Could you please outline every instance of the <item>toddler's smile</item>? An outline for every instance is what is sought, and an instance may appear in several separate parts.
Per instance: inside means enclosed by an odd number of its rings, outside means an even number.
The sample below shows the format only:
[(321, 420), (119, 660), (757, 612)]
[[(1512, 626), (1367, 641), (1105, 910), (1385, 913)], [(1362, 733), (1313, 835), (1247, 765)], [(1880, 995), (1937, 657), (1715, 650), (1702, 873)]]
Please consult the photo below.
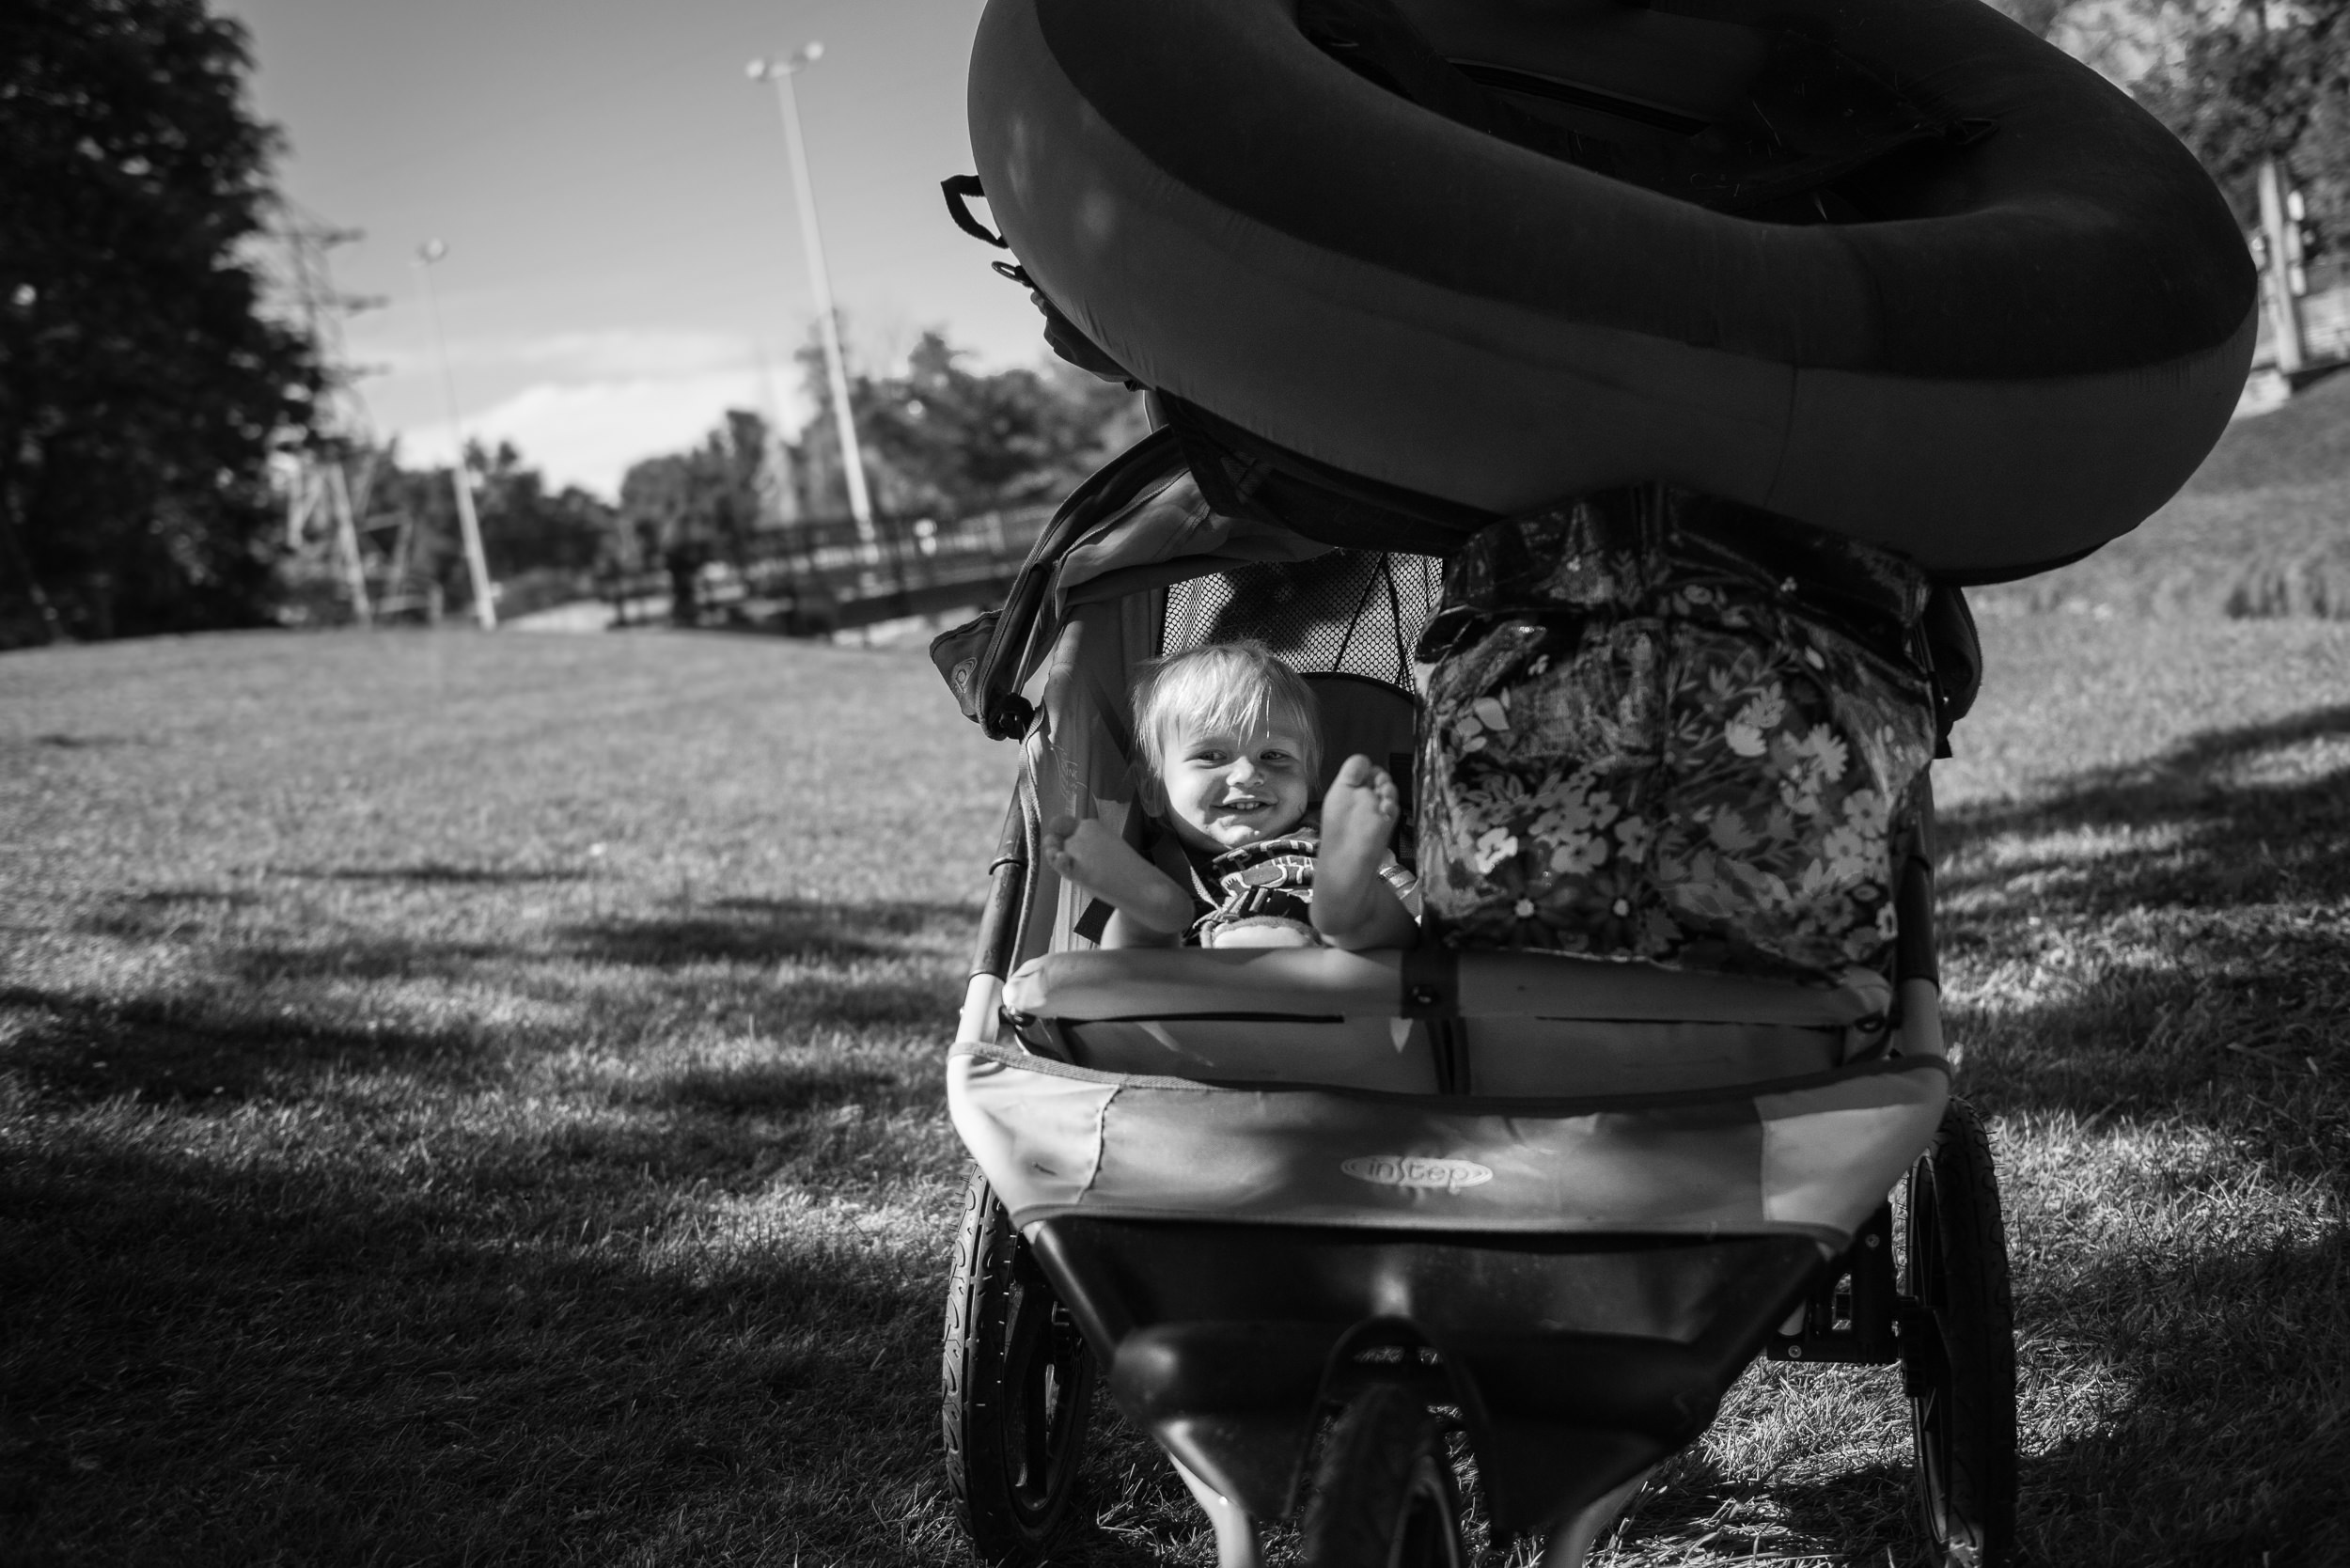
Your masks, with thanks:
[(1305, 771), (1306, 740), (1292, 726), (1277, 721), (1232, 729), (1186, 730), (1167, 751), (1160, 782), (1169, 818), (1179, 838), (1191, 848), (1220, 853), (1282, 835), (1304, 822), (1312, 785)]

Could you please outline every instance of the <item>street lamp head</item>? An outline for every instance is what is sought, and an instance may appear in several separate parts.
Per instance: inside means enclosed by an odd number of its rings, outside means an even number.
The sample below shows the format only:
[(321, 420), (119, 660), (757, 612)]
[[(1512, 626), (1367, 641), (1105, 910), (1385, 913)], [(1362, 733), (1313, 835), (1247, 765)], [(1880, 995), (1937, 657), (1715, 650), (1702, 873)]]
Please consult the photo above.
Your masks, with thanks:
[(445, 258), (448, 251), (446, 243), (440, 238), (430, 239), (418, 245), (416, 254), (420, 261), (427, 264), (434, 263)]
[(779, 80), (793, 74), (822, 59), (824, 46), (820, 41), (810, 40), (784, 59), (756, 58), (747, 63), (746, 75), (753, 81)]

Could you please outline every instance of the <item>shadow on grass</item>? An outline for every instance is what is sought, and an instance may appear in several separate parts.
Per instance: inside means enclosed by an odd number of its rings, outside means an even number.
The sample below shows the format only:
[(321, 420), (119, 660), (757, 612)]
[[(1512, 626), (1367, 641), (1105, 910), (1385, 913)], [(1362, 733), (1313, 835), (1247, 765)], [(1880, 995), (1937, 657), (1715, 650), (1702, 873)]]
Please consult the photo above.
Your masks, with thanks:
[[(335, 924), (311, 940), (287, 938), (298, 913), (252, 892), (173, 888), (121, 896), (73, 922), (79, 933), (149, 947), (163, 972), (146, 984), (0, 988), (0, 1066), (17, 1072), (39, 1095), (84, 1105), (128, 1093), (159, 1102), (235, 1104), (256, 1096), (300, 1097), (303, 1082), (335, 1074), (387, 1074), (417, 1085), (478, 1090), (511, 1080), (534, 1057), (583, 1048), (650, 1067), (666, 1103), (730, 1105), (746, 1114), (775, 1114), (807, 1104), (840, 1105), (851, 1091), (820, 1083), (798, 1065), (702, 1066), (661, 1078), (658, 1058), (683, 1042), (714, 1048), (726, 1062), (752, 1050), (856, 1049), (878, 1030), (899, 1033), (901, 1045), (945, 1036), (957, 1007), (968, 909), (946, 902), (829, 905), (790, 901), (726, 901), (686, 917), (663, 914), (521, 930), (509, 940), (437, 939)], [(224, 928), (217, 907), (265, 905)]]
[(8, 1047), (7, 1064), (42, 1096), (84, 1105), (126, 1094), (159, 1103), (240, 1103), (306, 1070), (389, 1070), (449, 1083), (481, 1083), (491, 1077), (478, 1030), (328, 1023), (304, 1012), (269, 1012), (200, 996), (148, 995), (118, 998), (24, 987), (0, 988), (0, 1009), (24, 1010)]
[[(1797, 1481), (1746, 1480), (1729, 1475), (1701, 1450), (1690, 1450), (1662, 1466), (1629, 1513), (1620, 1538), (1639, 1560), (1656, 1560), (1656, 1553), (1705, 1550), (1718, 1558), (1736, 1560), (1767, 1554), (1770, 1560), (1810, 1560), (1817, 1554), (1833, 1562), (1872, 1565), (1907, 1559), (1917, 1537), (1910, 1471), (1898, 1465), (1875, 1464)], [(1899, 1377), (1894, 1369), (1854, 1369), (1837, 1375)]]
[(365, 883), (403, 883), (423, 886), (520, 886), (586, 881), (592, 873), (579, 869), (522, 869), (467, 866), (429, 862), (412, 866), (383, 868), (344, 868), (321, 870), (283, 869), (274, 873), (284, 877)]
[(124, 897), (118, 902), (132, 908), (174, 908), (191, 905), (214, 905), (222, 907), (246, 907), (261, 902), (259, 895), (247, 889), (191, 887), (154, 888)]
[(738, 1068), (695, 1067), (659, 1079), (634, 1097), (637, 1103), (682, 1106), (731, 1115), (772, 1116), (856, 1105), (867, 1105), (901, 1097), (902, 1080), (885, 1072), (844, 1067), (821, 1060), (767, 1062)]
[[(401, 1080), (417, 1090), (482, 1090), (511, 1082), (535, 1058), (581, 1048), (637, 1063), (615, 1089), (632, 1103), (772, 1116), (838, 1106), (894, 1079), (878, 1069), (850, 1080), (825, 1074), (823, 1061), (896, 1033), (892, 1056), (951, 1028), (963, 971), (939, 949), (958, 943), (969, 913), (951, 905), (797, 910), (781, 921), (763, 904), (730, 921), (615, 921), (506, 945), (338, 933), (318, 945), (258, 943), (213, 929), (182, 937), (186, 903), (173, 896), (139, 896), (77, 924), (84, 932), (174, 947), (173, 979), (143, 987), (0, 987), (0, 1063), (44, 1101), (85, 1105), (128, 1094), (151, 1102), (223, 1110), (259, 1097), (297, 1104), (315, 1081), (343, 1075)], [(583, 983), (574, 962), (612, 962), (613, 951), (661, 955), (620, 975)], [(666, 1071), (661, 1059), (682, 1046), (684, 1061), (714, 1050), (720, 1060)], [(809, 1045), (826, 1054), (816, 1060), (789, 1060)], [(921, 1105), (935, 1101), (935, 1084), (925, 1075)], [(905, 1108), (905, 1095), (892, 1095), (878, 1110)]]
[[(901, 1078), (881, 1069), (829, 1076), (829, 1066), (872, 1029), (901, 1036), (886, 1054), (911, 1069), (925, 1058), (905, 1048), (950, 1037), (955, 997), (951, 978), (918, 974), (863, 979), (829, 973), (781, 984), (767, 977), (665, 985), (614, 1001), (567, 995), (578, 1024), (556, 1019), (422, 1025), (406, 1005), (380, 1009), (258, 1006), (234, 985), (118, 996), (24, 987), (0, 987), (0, 1018), (11, 1024), (0, 1062), (39, 1098), (86, 1105), (126, 1094), (153, 1103), (228, 1107), (255, 1099), (302, 1100), (317, 1080), (386, 1075), (423, 1090), (481, 1091), (510, 1084), (534, 1057), (592, 1042), (630, 1058), (694, 1033), (713, 1049), (724, 1044), (706, 1036), (713, 1020), (751, 1032), (723, 1053), (785, 1053), (746, 1065), (697, 1065), (623, 1082), (629, 1102), (768, 1114), (846, 1104)], [(270, 951), (238, 955), (255, 976), (429, 976), (431, 971), (381, 955), (355, 958), (346, 950), (306, 966)], [(932, 1105), (940, 1089), (925, 1071), (917, 1101)]]
[(2029, 800), (1955, 810), (1946, 818), (1941, 944), (1946, 967), (1955, 974), (2086, 975), (1992, 1025), (1988, 1048), (1969, 1056), (1968, 1090), (1988, 1109), (2040, 1107), (2092, 1115), (2203, 1108), (2227, 1086), (2329, 1103), (2340, 1117), (2341, 1020), (2350, 1005), (2350, 707), (2335, 706), (2274, 723), (2204, 734), (2140, 765), (2085, 773)]
[[(2062, 1411), (2073, 1435), (2044, 1446), (2030, 1443), (2019, 1464), (2019, 1561), (2107, 1568), (2159, 1563), (2260, 1565), (2344, 1560), (2338, 1522), (2350, 1516), (2350, 1435), (2340, 1418), (2350, 1372), (2344, 1302), (2350, 1300), (2350, 1236), (2338, 1232), (2308, 1242), (2196, 1248), (2188, 1255), (2149, 1247), (2086, 1253), (2024, 1280), (2029, 1363), (2091, 1358), (2104, 1372), (2095, 1412)], [(1627, 1561), (1740, 1560), (1751, 1554), (1861, 1566), (1911, 1560), (1921, 1544), (1907, 1442), (1899, 1459), (1797, 1480), (1727, 1474), (1700, 1450), (1669, 1463), (1633, 1513), (1624, 1542)], [(1823, 1374), (1855, 1381), (1900, 1378), (1896, 1368), (1850, 1369)]]
[(266, 902), (259, 894), (244, 889), (188, 887), (164, 887), (114, 897), (98, 909), (74, 917), (70, 928), (79, 933), (127, 941), (168, 941), (192, 929), (220, 911), (261, 907)]
[(896, 901), (846, 904), (800, 900), (735, 898), (717, 901), (676, 916), (592, 921), (565, 928), (559, 938), (572, 952), (588, 960), (655, 968), (675, 968), (709, 963), (821, 964), (901, 956), (966, 933), (976, 916), (967, 904)]
[[(2034, 885), (2031, 902), (2066, 913), (2110, 916), (2125, 906), (2228, 907), (2280, 898), (2339, 902), (2350, 889), (2350, 704), (2311, 711), (2281, 721), (2201, 734), (2142, 763), (2084, 772), (2025, 800), (1956, 809), (1943, 821), (1946, 895), (2029, 876), (2055, 874), (2054, 886)], [(2077, 846), (2053, 845), (2033, 855), (1982, 869), (1967, 865), (1970, 848), (2009, 835), (2034, 838), (2122, 827), (2149, 835), (2148, 842), (2121, 854), (2082, 856)]]
[(742, 1560), (804, 1548), (814, 1561), (936, 1560), (938, 1554), (885, 1545), (868, 1503), (906, 1513), (930, 1488), (940, 1260), (783, 1223), (715, 1239), (694, 1225), (684, 1200), (719, 1161), (648, 1173), (635, 1148), (556, 1149), (559, 1128), (532, 1145), (445, 1137), (431, 1160), (355, 1159), (306, 1168), (259, 1150), (198, 1152), (122, 1122), (53, 1131), (0, 1166), (0, 1527), (11, 1562), (169, 1563)]
[(2034, 1560), (2089, 1564), (2318, 1561), (2350, 1502), (2350, 1442), (2338, 1419), (2350, 1381), (2350, 1244), (2339, 1227), (2350, 1138), (2343, 1021), (2350, 999), (2350, 706), (2331, 705), (2269, 723), (2206, 731), (2138, 764), (2083, 772), (2021, 799), (1960, 808), (1946, 816), (1942, 956), (1960, 996), (1951, 1028), (1966, 1051), (1961, 1089), (1986, 1112), (2053, 1114), (2128, 1177), (2101, 1185), (2087, 1215), (2077, 1195), (2021, 1191), (2044, 1234), (2016, 1284), (2025, 1339), (2060, 1346), (2046, 1374), (2066, 1388), (2125, 1390), (2109, 1418), (2061, 1423), (2075, 1433), (2025, 1463), (2025, 1536)]
[(2345, 1560), (2340, 1523), (2350, 1516), (2350, 1435), (2341, 1418), (2350, 1383), (2350, 1236), (2338, 1231), (2310, 1242), (2197, 1247), (2186, 1256), (2142, 1248), (2084, 1257), (2059, 1277), (2032, 1281), (2029, 1309), (2048, 1335), (2092, 1348), (2123, 1388), (2115, 1413), (2095, 1431), (2025, 1460), (2023, 1536), (2033, 1561), (2120, 1567), (2142, 1563), (2258, 1564)]

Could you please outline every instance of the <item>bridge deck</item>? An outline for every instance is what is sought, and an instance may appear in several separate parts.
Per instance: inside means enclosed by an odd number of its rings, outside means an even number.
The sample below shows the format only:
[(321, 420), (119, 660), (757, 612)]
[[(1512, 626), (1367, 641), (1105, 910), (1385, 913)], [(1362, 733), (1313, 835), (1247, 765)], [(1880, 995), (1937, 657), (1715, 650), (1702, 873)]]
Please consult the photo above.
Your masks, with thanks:
[(1054, 509), (1037, 507), (980, 514), (946, 524), (928, 518), (876, 518), (870, 540), (852, 519), (821, 520), (776, 529), (730, 558), (605, 577), (600, 594), (614, 606), (616, 625), (721, 625), (800, 635), (817, 635), (905, 617), (983, 607), (999, 602)]

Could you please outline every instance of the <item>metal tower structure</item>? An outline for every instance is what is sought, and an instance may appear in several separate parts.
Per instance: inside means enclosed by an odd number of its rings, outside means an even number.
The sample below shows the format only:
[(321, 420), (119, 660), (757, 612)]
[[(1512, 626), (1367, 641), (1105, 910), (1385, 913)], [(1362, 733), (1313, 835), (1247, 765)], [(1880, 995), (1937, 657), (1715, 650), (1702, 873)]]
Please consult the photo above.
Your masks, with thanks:
[[(363, 625), (374, 619), (361, 535), (377, 459), (370, 416), (355, 386), (360, 371), (348, 361), (342, 326), (347, 316), (381, 302), (338, 292), (333, 282), (328, 252), (360, 237), (360, 230), (332, 227), (289, 203), (281, 203), (277, 235), (284, 251), (283, 283), (291, 313), (309, 339), (324, 380), (312, 438), (296, 453), (296, 467), (288, 486), (287, 540), (289, 547), (336, 572), (342, 580), (354, 618)], [(393, 554), (406, 555), (406, 528)]]

